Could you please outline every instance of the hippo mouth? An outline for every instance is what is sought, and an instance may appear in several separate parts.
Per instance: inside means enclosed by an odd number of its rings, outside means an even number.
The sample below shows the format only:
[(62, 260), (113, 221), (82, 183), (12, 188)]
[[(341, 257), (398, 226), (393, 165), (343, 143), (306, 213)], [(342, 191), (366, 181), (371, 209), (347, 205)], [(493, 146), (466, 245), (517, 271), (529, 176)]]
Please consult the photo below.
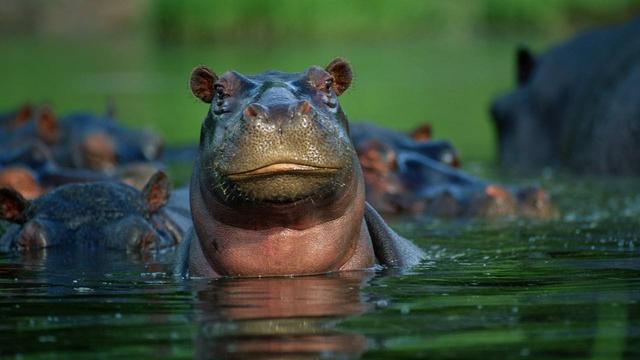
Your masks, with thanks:
[(334, 167), (325, 167), (294, 163), (276, 163), (246, 171), (226, 174), (226, 176), (229, 180), (236, 181), (248, 180), (259, 177), (264, 177), (280, 175), (307, 175), (320, 176), (322, 175), (331, 176), (340, 170), (340, 168)]
[(254, 168), (250, 170), (230, 171), (223, 174), (222, 183), (214, 187), (214, 191), (226, 202), (242, 201), (254, 204), (284, 204), (309, 199), (319, 200), (334, 195), (341, 190), (348, 181), (350, 167), (339, 167), (333, 163), (325, 166), (287, 160), (272, 163)]

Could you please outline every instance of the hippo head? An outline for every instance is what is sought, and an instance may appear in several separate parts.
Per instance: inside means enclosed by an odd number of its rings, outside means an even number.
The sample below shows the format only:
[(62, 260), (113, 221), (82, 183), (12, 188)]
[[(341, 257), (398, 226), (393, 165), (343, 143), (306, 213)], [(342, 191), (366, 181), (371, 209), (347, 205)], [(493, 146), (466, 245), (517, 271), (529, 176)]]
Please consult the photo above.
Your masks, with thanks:
[(193, 94), (204, 102), (211, 104), (201, 130), (199, 154), (192, 184), (192, 194), (201, 194), (202, 200), (216, 219), (234, 226), (252, 228), (275, 225), (290, 225), (311, 206), (314, 214), (324, 214), (332, 218), (336, 211), (344, 211), (344, 203), (352, 200), (356, 193), (355, 189), (362, 183), (357, 157), (349, 137), (347, 119), (337, 99), (350, 86), (352, 75), (349, 64), (341, 59), (336, 59), (324, 68), (313, 66), (300, 73), (267, 72), (249, 76), (231, 70), (219, 76), (204, 66), (194, 68), (190, 83)]
[(33, 106), (29, 104), (24, 104), (14, 112), (4, 116), (0, 115), (0, 128), (10, 129), (12, 130), (21, 126), (27, 123), (33, 116), (35, 110)]
[(160, 136), (149, 130), (136, 130), (124, 128), (111, 116), (102, 116), (90, 113), (77, 113), (64, 116), (61, 120), (61, 126), (66, 132), (57, 146), (57, 152), (62, 164), (76, 168), (84, 168), (101, 171), (110, 171), (121, 165), (135, 162), (152, 161), (157, 160), (161, 154), (163, 145)]
[(500, 162), (504, 165), (519, 167), (537, 166), (547, 164), (551, 159), (553, 140), (550, 128), (548, 113), (554, 98), (561, 99), (560, 95), (555, 95), (557, 79), (547, 78), (538, 71), (541, 64), (528, 49), (522, 47), (517, 50), (515, 64), (517, 85), (516, 89), (509, 93), (498, 97), (493, 101), (490, 111), (495, 126)]
[(56, 117), (52, 110), (47, 105), (29, 112), (29, 118), (23, 117), (21, 118), (20, 122), (16, 123), (12, 132), (17, 135), (17, 138), (22, 140), (27, 139), (29, 140), (36, 139), (48, 145), (52, 145), (58, 142), (61, 136), (58, 122)]
[(16, 191), (6, 188), (0, 189), (0, 219), (14, 223), (0, 240), (0, 249), (4, 250), (17, 249), (26, 250), (66, 244), (77, 246), (101, 246), (132, 251), (146, 251), (173, 245), (179, 240), (171, 223), (161, 211), (169, 196), (169, 183), (165, 174), (159, 171), (150, 179), (145, 188), (141, 191), (117, 182), (100, 182), (65, 185), (43, 195), (32, 201), (26, 200)]

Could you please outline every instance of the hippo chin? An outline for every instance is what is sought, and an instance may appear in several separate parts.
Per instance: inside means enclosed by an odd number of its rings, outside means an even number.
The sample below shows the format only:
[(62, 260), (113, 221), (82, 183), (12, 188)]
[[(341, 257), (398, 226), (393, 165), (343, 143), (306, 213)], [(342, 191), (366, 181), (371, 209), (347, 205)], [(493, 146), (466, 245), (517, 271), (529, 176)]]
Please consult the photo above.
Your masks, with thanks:
[(177, 273), (208, 277), (229, 276), (274, 276), (312, 274), (370, 268), (375, 265), (408, 266), (418, 263), (424, 255), (422, 251), (407, 240), (394, 233), (365, 201), (364, 181), (356, 153), (349, 137), (347, 119), (337, 99), (350, 86), (352, 76), (349, 64), (341, 59), (335, 59), (324, 69), (314, 66), (301, 73), (264, 72), (250, 77), (231, 71), (219, 76), (202, 65), (193, 70), (190, 83), (193, 94), (211, 106), (201, 128), (201, 138), (190, 187), (190, 202), (194, 227), (180, 249), (177, 264)]

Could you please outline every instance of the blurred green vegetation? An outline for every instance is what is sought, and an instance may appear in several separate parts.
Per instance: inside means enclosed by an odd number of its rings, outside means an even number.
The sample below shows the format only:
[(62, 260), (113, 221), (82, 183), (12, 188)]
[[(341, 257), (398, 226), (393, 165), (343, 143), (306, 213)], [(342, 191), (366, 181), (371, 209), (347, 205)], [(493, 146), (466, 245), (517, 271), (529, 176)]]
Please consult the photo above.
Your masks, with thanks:
[[(300, 71), (313, 64), (324, 65), (337, 56), (346, 57), (352, 64), (355, 75), (354, 84), (340, 99), (351, 121), (369, 120), (401, 130), (408, 130), (425, 121), (433, 123), (436, 138), (450, 139), (461, 151), (464, 160), (491, 160), (494, 153), (493, 133), (487, 110), (494, 95), (511, 89), (513, 82), (513, 52), (518, 44), (529, 44), (538, 52), (586, 27), (620, 21), (639, 13), (640, 0), (571, 0), (543, 1), (525, 0), (373, 1), (300, 1), (292, 0), (270, 1), (247, 0), (225, 1), (193, 0), (188, 1), (146, 0), (83, 3), (82, 13), (75, 13), (67, 0), (26, 0), (0, 3), (0, 15), (8, 3), (20, 8), (29, 3), (28, 11), (14, 11), (13, 23), (39, 23), (38, 27), (18, 27), (12, 32), (0, 30), (0, 67), (4, 70), (0, 90), (0, 109), (9, 109), (27, 101), (50, 104), (60, 113), (76, 110), (103, 111), (109, 97), (116, 102), (119, 117), (128, 124), (156, 128), (171, 143), (196, 142), (206, 107), (190, 94), (186, 81), (193, 67), (205, 63), (220, 74), (230, 69), (253, 74), (269, 69)], [(65, 12), (57, 9), (66, 3)], [(92, 30), (93, 23), (101, 25)]]
[(569, 31), (577, 27), (624, 20), (630, 17), (640, 9), (640, 0), (558, 0), (550, 1), (528, 0), (468, 0), (428, 1), (404, 0), (387, 1), (355, 0), (348, 1), (334, 0), (248, 0), (226, 1), (195, 0), (187, 1), (157, 0), (150, 3), (149, 19), (159, 42), (196, 42), (206, 40), (222, 42), (250, 39), (259, 40), (282, 39), (332, 39), (393, 38), (407, 34), (481, 32), (494, 35), (505, 32), (534, 32), (546, 36)]

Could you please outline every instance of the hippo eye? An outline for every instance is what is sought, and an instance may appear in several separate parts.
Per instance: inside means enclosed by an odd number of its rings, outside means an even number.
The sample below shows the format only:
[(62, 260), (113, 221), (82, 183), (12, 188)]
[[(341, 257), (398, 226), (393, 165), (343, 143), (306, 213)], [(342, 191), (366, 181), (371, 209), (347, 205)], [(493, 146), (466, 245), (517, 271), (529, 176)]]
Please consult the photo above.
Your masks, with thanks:
[(216, 95), (217, 95), (219, 99), (223, 99), (226, 95), (222, 86), (216, 86), (215, 89)]
[(324, 83), (325, 89), (325, 91), (330, 92), (332, 90), (333, 84), (333, 79), (331, 78), (329, 78), (325, 80), (325, 85)]

